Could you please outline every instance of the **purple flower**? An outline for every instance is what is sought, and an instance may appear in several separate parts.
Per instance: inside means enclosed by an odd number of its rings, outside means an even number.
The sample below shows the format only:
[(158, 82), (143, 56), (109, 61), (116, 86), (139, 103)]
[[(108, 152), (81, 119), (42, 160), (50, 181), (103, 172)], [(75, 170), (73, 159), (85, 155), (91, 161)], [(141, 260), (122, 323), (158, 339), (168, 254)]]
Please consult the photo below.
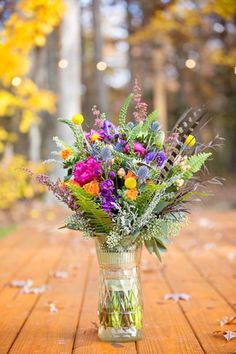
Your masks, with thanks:
[(100, 192), (102, 196), (107, 196), (112, 195), (115, 188), (114, 183), (111, 179), (106, 179), (108, 180), (104, 180), (100, 185)]
[(147, 154), (144, 159), (144, 160), (146, 163), (150, 163), (154, 160), (155, 160), (157, 154), (154, 152), (152, 151), (148, 153)]
[(102, 209), (108, 213), (112, 213), (110, 212), (115, 209), (115, 206), (113, 204), (116, 200), (116, 198), (114, 194), (113, 195), (115, 188), (114, 182), (110, 179), (107, 179), (100, 184), (100, 188), (101, 204)]
[(117, 176), (116, 175), (115, 171), (111, 170), (110, 170), (109, 174), (109, 178), (113, 179)]
[(118, 128), (109, 121), (110, 120), (105, 119), (101, 128), (99, 131), (100, 136), (107, 142), (109, 142), (114, 138), (118, 137)]
[(163, 150), (159, 151), (156, 155), (157, 165), (157, 167), (162, 168), (163, 168), (163, 167), (167, 160), (167, 156), (165, 152)]
[(146, 150), (142, 144), (138, 142), (134, 143), (134, 152), (137, 153), (141, 155), (145, 155), (146, 151)]
[(73, 173), (74, 177), (74, 180), (81, 186), (92, 181), (93, 180), (99, 179), (102, 172), (101, 167), (99, 162), (92, 157), (89, 157), (86, 161), (82, 162), (78, 162), (75, 166)]

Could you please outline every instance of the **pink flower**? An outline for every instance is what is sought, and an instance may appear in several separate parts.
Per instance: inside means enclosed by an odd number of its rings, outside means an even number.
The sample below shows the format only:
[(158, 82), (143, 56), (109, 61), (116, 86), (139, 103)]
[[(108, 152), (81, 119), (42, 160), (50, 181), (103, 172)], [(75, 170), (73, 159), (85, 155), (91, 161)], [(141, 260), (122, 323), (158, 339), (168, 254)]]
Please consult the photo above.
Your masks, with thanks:
[(74, 181), (76, 181), (81, 186), (90, 182), (94, 180), (98, 180), (100, 177), (102, 172), (101, 167), (99, 162), (92, 157), (89, 157), (86, 161), (80, 162), (78, 162), (75, 166), (73, 173), (74, 177)]
[(134, 152), (141, 155), (145, 155), (146, 154), (146, 150), (141, 143), (137, 142), (135, 143), (134, 144)]

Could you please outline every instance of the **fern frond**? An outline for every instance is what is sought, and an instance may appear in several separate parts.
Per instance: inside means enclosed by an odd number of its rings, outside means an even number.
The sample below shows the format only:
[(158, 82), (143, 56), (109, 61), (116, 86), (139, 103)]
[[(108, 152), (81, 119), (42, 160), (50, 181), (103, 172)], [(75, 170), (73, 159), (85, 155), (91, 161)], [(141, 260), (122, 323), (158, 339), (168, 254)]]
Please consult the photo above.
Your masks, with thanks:
[(213, 153), (206, 153), (202, 152), (204, 153), (198, 153), (200, 154), (190, 156), (187, 161), (188, 164), (191, 168), (187, 171), (184, 174), (183, 179), (186, 180), (192, 177), (193, 174), (199, 171), (206, 161), (212, 154)]
[(150, 127), (153, 122), (157, 121), (157, 118), (159, 114), (159, 110), (157, 109), (155, 110), (149, 114), (148, 115), (146, 119), (146, 121), (149, 127)]
[(123, 132), (125, 130), (126, 118), (127, 113), (131, 102), (133, 98), (133, 93), (131, 93), (125, 100), (121, 108), (119, 115), (119, 127), (121, 132)]
[(163, 185), (157, 185), (153, 184), (151, 185), (147, 185), (143, 191), (138, 197), (136, 200), (136, 206), (139, 212), (139, 215), (142, 215), (145, 210), (146, 210), (150, 203), (150, 201), (153, 197), (154, 195), (157, 191), (162, 189)]
[(109, 217), (107, 213), (102, 210), (99, 206), (92, 198), (83, 188), (73, 185), (68, 185), (69, 189), (71, 190), (73, 194), (76, 199), (76, 203), (78, 204), (85, 217), (88, 219), (91, 226), (95, 233), (99, 234), (108, 233), (110, 232), (113, 227), (114, 226), (112, 221)]

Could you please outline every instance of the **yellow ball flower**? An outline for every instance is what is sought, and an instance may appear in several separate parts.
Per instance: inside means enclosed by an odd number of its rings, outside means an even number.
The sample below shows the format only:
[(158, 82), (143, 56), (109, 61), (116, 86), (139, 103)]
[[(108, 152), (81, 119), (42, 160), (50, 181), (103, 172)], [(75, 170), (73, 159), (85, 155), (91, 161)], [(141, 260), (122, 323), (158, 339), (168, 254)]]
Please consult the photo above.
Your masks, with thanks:
[(135, 178), (133, 177), (128, 177), (125, 181), (125, 187), (129, 189), (133, 189), (136, 188), (137, 183)]
[(75, 114), (72, 118), (72, 122), (75, 124), (80, 125), (84, 122), (84, 118), (82, 114)]
[(186, 138), (185, 143), (187, 146), (192, 147), (196, 144), (196, 138), (192, 135), (190, 135)]

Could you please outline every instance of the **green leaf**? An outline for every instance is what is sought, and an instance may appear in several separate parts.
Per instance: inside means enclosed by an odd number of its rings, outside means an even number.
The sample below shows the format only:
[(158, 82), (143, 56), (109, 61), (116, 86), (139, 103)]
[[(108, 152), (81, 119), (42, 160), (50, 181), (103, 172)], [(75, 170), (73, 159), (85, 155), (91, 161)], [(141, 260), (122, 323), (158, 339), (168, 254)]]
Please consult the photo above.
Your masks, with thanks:
[(208, 152), (210, 153), (198, 153), (200, 154), (190, 156), (187, 161), (188, 164), (191, 168), (183, 174), (183, 179), (186, 180), (192, 177), (193, 174), (199, 171), (206, 161), (212, 154), (212, 153)]
[(113, 227), (114, 226), (112, 221), (106, 212), (101, 209), (100, 207), (84, 189), (75, 185), (70, 184), (69, 187), (73, 194), (76, 199), (76, 202), (79, 206), (84, 215), (85, 218), (88, 219), (91, 226), (97, 234), (109, 233)]
[(121, 131), (124, 131), (125, 129), (126, 121), (126, 117), (128, 110), (128, 109), (133, 98), (133, 94), (131, 93), (125, 100), (121, 108), (119, 115), (119, 126)]

